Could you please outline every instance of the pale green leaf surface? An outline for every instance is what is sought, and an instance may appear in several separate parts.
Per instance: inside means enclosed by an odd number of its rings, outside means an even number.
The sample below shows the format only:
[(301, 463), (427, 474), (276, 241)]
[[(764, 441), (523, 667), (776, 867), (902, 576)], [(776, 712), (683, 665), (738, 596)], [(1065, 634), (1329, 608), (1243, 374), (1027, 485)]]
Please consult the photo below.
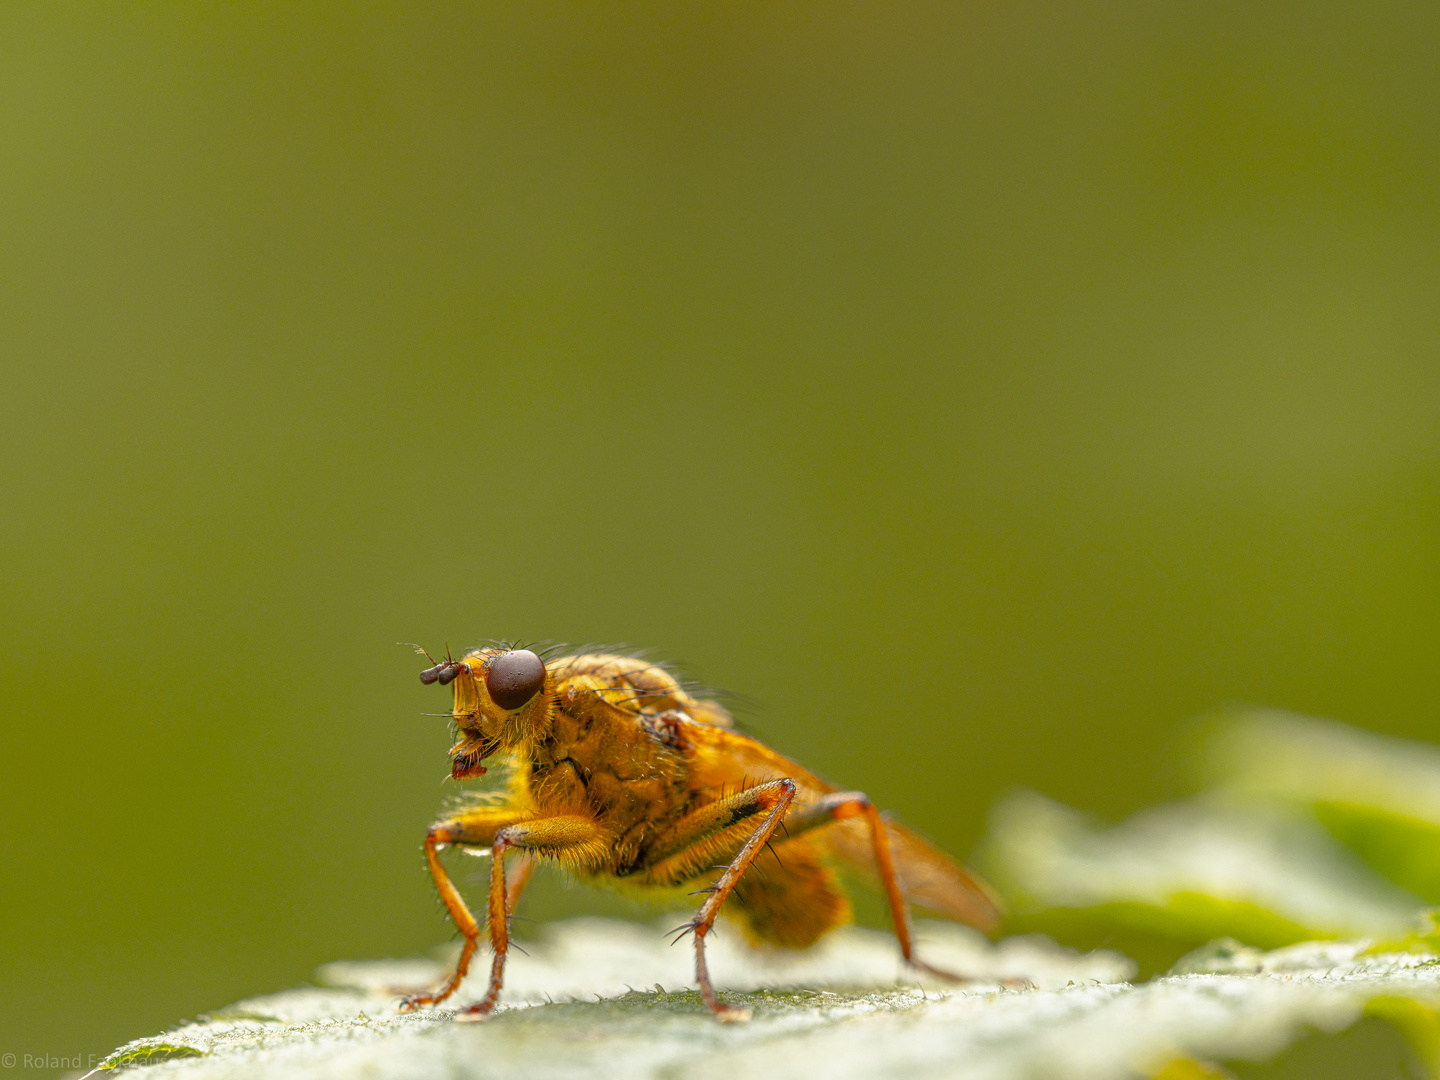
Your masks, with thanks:
[(1271, 710), (1258, 710), (1221, 717), (1213, 726), (1205, 756), (1207, 777), (1225, 790), (1253, 801), (1282, 801), (1309, 811), (1334, 836), (1388, 879), (1432, 903), (1440, 903), (1440, 747), (1363, 731), (1335, 722)]
[[(1311, 939), (1372, 938), (1386, 940), (1406, 938), (1421, 924), (1421, 900), (1379, 877), (1307, 815), (1282, 805), (1252, 802), (1216, 795), (1153, 808), (1111, 827), (1033, 793), (1019, 793), (998, 806), (983, 859), (985, 867), (1015, 908), (1013, 925), (1048, 932), (1074, 945), (1105, 941), (1112, 930), (1171, 942), (1170, 957), (1221, 935), (1269, 948)], [(1138, 952), (1136, 940), (1125, 939), (1126, 951)]]
[(1440, 825), (1440, 747), (1360, 730), (1341, 723), (1274, 710), (1236, 712), (1218, 720), (1207, 743), (1207, 778), (1223, 787), (1264, 795), (1285, 795), (1302, 802), (1341, 801), (1365, 805)]
[[(506, 1007), (484, 1024), (454, 1024), (447, 1009), (398, 1015), (391, 983), (435, 976), (439, 966), (419, 962), (335, 964), (324, 972), (330, 984), (255, 999), (153, 1039), (137, 1040), (111, 1056), (111, 1066), (149, 1062), (145, 1076), (191, 1078), (515, 1077), (563, 1078), (600, 1076), (730, 1078), (738, 1076), (917, 1077), (965, 1076), (974, 1080), (1069, 1077), (1097, 1080), (1152, 1075), (1177, 1061), (1236, 1061), (1271, 1058), (1304, 1032), (1345, 1030), (1376, 1001), (1415, 1028), (1403, 1002), (1427, 1017), (1440, 1000), (1440, 968), (1432, 957), (1407, 953), (1368, 955), (1364, 943), (1313, 943), (1266, 954), (1229, 949), (1190, 959), (1191, 972), (1136, 986), (1123, 981), (1130, 966), (1115, 954), (1080, 955), (1033, 936), (991, 945), (951, 927), (923, 926), (932, 958), (989, 975), (1027, 973), (1040, 985), (1034, 990), (1004, 990), (983, 981), (963, 990), (898, 982), (892, 943), (875, 931), (848, 929), (789, 966), (721, 941), (714, 966), (734, 999), (755, 1010), (750, 1023), (720, 1026), (709, 1017), (689, 983), (685, 951), (667, 947), (653, 928), (594, 919), (559, 924), (513, 964)], [(653, 977), (665, 986), (627, 991)], [(473, 979), (460, 994), (467, 1000), (477, 988)]]

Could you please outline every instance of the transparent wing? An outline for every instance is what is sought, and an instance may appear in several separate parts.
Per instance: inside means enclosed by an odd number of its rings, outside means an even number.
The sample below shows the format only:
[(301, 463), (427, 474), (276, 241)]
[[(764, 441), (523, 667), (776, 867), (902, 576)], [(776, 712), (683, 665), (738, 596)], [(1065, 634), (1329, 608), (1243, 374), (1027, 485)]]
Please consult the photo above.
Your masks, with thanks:
[(802, 806), (818, 796), (838, 789), (756, 739), (733, 729), (716, 726), (712, 723), (692, 722), (684, 725), (683, 734), (689, 761), (689, 785), (693, 790), (714, 791), (717, 796), (759, 782), (787, 777), (795, 781), (798, 787), (796, 803)]
[[(949, 919), (965, 923), (988, 933), (999, 924), (1002, 912), (1000, 899), (987, 884), (950, 856), (909, 829), (887, 818), (885, 824), (896, 872), (903, 893), (909, 902)], [(819, 830), (819, 841), (829, 853), (872, 880), (878, 880), (868, 828), (860, 819), (852, 819)]]
[[(939, 848), (907, 828), (887, 818), (886, 827), (898, 879), (907, 900), (934, 913), (988, 932), (999, 924), (1002, 909), (998, 897), (987, 884)], [(787, 776), (798, 784), (796, 810), (837, 788), (755, 739), (734, 730), (696, 723), (685, 726), (685, 736), (690, 745), (690, 784), (693, 789), (713, 792), (717, 798), (751, 784)], [(879, 881), (867, 825), (859, 818), (823, 826), (803, 838), (873, 881)]]

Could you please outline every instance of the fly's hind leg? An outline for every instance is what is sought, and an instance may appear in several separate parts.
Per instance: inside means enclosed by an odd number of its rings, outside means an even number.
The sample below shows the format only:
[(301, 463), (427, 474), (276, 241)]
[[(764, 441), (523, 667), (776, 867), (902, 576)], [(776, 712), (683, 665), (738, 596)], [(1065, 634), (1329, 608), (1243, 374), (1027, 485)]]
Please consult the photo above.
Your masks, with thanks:
[[(914, 955), (913, 942), (907, 904), (894, 866), (889, 837), (880, 813), (866, 794), (852, 791), (827, 794), (786, 821), (787, 836), (792, 838), (819, 827), (857, 817), (863, 817), (868, 827), (877, 872), (889, 906), (894, 929), (904, 960), (909, 966), (944, 980), (957, 983), (970, 982), (971, 978), (936, 967), (919, 959)], [(1019, 985), (1030, 985), (1024, 980), (1018, 980)]]
[(659, 857), (648, 867), (652, 876), (662, 876), (668, 871), (677, 872), (683, 867), (693, 868), (698, 854), (726, 847), (726, 833), (738, 827), (744, 829), (756, 816), (764, 815), (713, 885), (704, 904), (684, 929), (694, 934), (696, 957), (696, 977), (703, 999), (717, 1019), (726, 1022), (749, 1019), (749, 1011), (721, 1003), (711, 983), (705, 956), (705, 940), (722, 906), (739, 879), (777, 829), (794, 798), (797, 786), (790, 778), (766, 782), (702, 807), (677, 823), (665, 850), (652, 853)]

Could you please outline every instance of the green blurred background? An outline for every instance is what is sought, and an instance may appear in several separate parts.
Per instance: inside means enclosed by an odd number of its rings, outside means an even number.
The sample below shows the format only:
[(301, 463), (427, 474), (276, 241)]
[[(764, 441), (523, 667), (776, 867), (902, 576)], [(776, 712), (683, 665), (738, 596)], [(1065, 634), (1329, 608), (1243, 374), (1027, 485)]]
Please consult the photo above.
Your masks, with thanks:
[[(0, 713), (3, 717), (3, 1051), (88, 1055), (242, 996), (299, 982), (324, 960), (418, 953), (452, 936), (418, 856), (421, 834), (447, 795), (443, 693), (420, 686), (406, 639), (441, 649), (495, 636), (638, 642), (757, 703), (743, 718), (777, 748), (881, 801), (962, 855), (983, 835), (987, 806), (1018, 784), (1111, 818), (1183, 788), (1175, 753), (1187, 718), (1231, 700), (1286, 707), (1425, 740), (1434, 737), (1440, 622), (1440, 8), (1432, 3), (1035, 3), (463, 5), (84, 4), (49, 1), (0, 7)], [(532, 915), (610, 909), (552, 885), (538, 890)]]

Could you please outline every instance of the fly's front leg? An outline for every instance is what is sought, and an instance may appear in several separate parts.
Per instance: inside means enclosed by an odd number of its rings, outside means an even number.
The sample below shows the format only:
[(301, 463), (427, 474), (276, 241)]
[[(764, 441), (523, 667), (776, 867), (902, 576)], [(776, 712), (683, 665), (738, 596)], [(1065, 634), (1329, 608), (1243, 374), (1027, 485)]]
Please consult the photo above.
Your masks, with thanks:
[(536, 861), (534, 857), (523, 852), (514, 861), (511, 870), (507, 875), (506, 910), (513, 916), (516, 910), (521, 896), (532, 874)]
[(723, 1004), (717, 997), (709, 976), (705, 955), (705, 938), (712, 927), (722, 905), (740, 878), (775, 832), (795, 796), (797, 786), (790, 778), (766, 782), (701, 808), (676, 825), (677, 833), (687, 836), (695, 846), (746, 819), (765, 813), (764, 817), (717, 880), (705, 902), (686, 928), (694, 934), (696, 957), (696, 978), (703, 998), (718, 1020), (729, 1022), (749, 1019), (750, 1011)]
[(457, 1013), (455, 1019), (459, 1021), (481, 1021), (490, 1014), (498, 1001), (509, 944), (508, 923), (508, 901), (504, 860), (508, 851), (515, 849), (531, 856), (547, 856), (574, 865), (592, 864), (608, 850), (604, 831), (591, 819), (577, 815), (559, 815), (554, 817), (533, 819), (501, 828), (495, 835), (492, 851), (491, 870), (487, 920), (493, 956), (489, 986), (481, 1001)]
[(455, 970), (436, 992), (411, 995), (402, 1002), (400, 1010), (406, 1013), (421, 1005), (440, 1003), (450, 996), (464, 978), (478, 945), (479, 927), (462, 897), (451, 881), (439, 858), (440, 849), (447, 846), (490, 846), (501, 829), (532, 816), (530, 812), (511, 807), (502, 806), (477, 808), (431, 825), (427, 832), (424, 847), (427, 863), (443, 903), (463, 938), (462, 951)]

